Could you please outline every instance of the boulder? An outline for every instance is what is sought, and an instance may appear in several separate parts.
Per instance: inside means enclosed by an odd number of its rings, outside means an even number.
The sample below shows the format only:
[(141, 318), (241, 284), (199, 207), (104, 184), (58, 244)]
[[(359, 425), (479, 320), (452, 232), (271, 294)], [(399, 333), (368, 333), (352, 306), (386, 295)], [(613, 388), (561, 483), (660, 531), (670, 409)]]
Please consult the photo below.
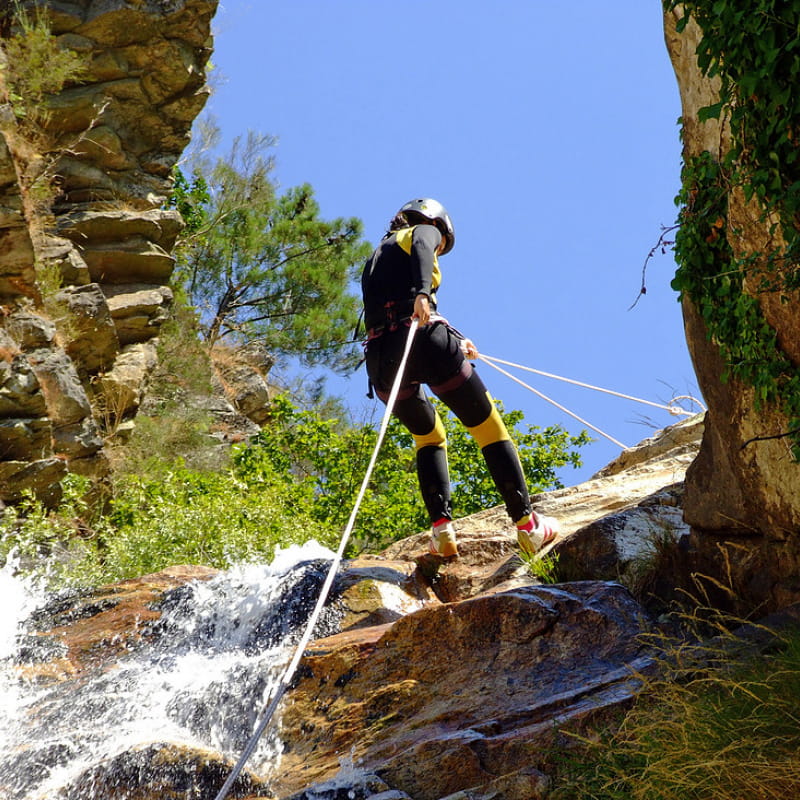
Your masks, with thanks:
[(233, 349), (218, 345), (212, 350), (211, 356), (217, 378), (224, 394), (230, 401), (238, 412), (246, 417), (257, 425), (263, 425), (269, 420), (271, 400), (274, 391), (268, 380), (269, 371), (274, 365), (275, 359), (263, 346), (253, 343), (240, 348)]
[(271, 394), (269, 385), (263, 375), (257, 370), (248, 365), (234, 363), (228, 364), (221, 368), (217, 362), (218, 373), (226, 395), (238, 412), (259, 425), (265, 423), (269, 419)]
[[(35, 285), (35, 257), (32, 239), (25, 220), (21, 188), (19, 184), (19, 173), (11, 144), (13, 138), (8, 131), (14, 123), (14, 117), (7, 105), (0, 102), (0, 300), (4, 303), (23, 297), (38, 298), (38, 292)], [(0, 74), (2, 70), (4, 57), (0, 51)]]
[[(168, 568), (161, 572), (101, 587), (94, 591), (67, 591), (36, 611), (30, 622), (35, 637), (26, 641), (26, 657), (22, 660), (24, 673), (29, 678), (44, 682), (51, 680), (59, 681), (69, 676), (80, 676), (98, 668), (102, 670), (110, 668), (124, 653), (137, 647), (153, 633), (151, 626), (161, 615), (157, 606), (167, 593), (194, 581), (205, 581), (217, 574), (217, 570), (205, 567), (184, 565)], [(45, 653), (55, 653), (57, 657), (55, 661), (32, 656), (43, 649)]]
[[(601, 714), (612, 704), (633, 696), (637, 683), (633, 673), (650, 663), (639, 638), (645, 629), (641, 609), (621, 586), (588, 582), (546, 587), (531, 586), (424, 609), (402, 618), (388, 628), (366, 629), (357, 641), (351, 636), (319, 640), (307, 651), (300, 678), (284, 704), (280, 720), (284, 749), (276, 784), (279, 795), (331, 778), (339, 771), (338, 753), (349, 752), (354, 761), (417, 800), (434, 800), (504, 777), (506, 783), (521, 783), (521, 767), (544, 766), (544, 754), (551, 739), (554, 703), (561, 723), (578, 723)], [(527, 791), (542, 785), (542, 775), (527, 773)]]
[(80, 207), (59, 216), (58, 222), (59, 230), (63, 236), (76, 242), (89, 241), (106, 243), (124, 241), (134, 236), (156, 243), (165, 250), (171, 250), (182, 227), (182, 219), (176, 210), (154, 210), (143, 212), (135, 212), (120, 210), (98, 209)]
[(52, 346), (55, 340), (56, 332), (56, 324), (40, 314), (33, 311), (26, 307), (20, 307), (19, 309), (9, 314), (5, 322), (5, 330), (21, 350), (28, 351)]
[(127, 345), (122, 348), (113, 366), (109, 371), (98, 376), (93, 385), (94, 399), (93, 401), (108, 429), (113, 429), (114, 425), (135, 413), (141, 403), (145, 393), (149, 376), (157, 365), (157, 342), (153, 341)]
[(54, 236), (46, 236), (40, 246), (40, 256), (43, 261), (57, 268), (62, 286), (82, 286), (90, 283), (90, 278), (88, 268), (74, 244), (65, 238)]
[(140, 282), (155, 283), (159, 281), (166, 282), (171, 275), (174, 265), (174, 258), (158, 245), (143, 238), (132, 238), (125, 241), (107, 244), (87, 245), (80, 248), (82, 257), (87, 264), (92, 280), (105, 284)]
[(31, 419), (45, 416), (47, 408), (44, 395), (33, 367), (26, 357), (20, 354), (12, 357), (10, 361), (0, 358), (0, 418), (5, 418), (18, 416)]
[(30, 493), (46, 505), (51, 506), (57, 504), (62, 495), (60, 483), (67, 473), (67, 465), (64, 459), (52, 457), (42, 459), (18, 461), (8, 460), (0, 461), (0, 501), (7, 503), (16, 503)]
[[(21, 218), (21, 201), (15, 189), (18, 175), (5, 133), (0, 128), (0, 190), (4, 198), (4, 202), (8, 202), (12, 206), (16, 206), (13, 219), (18, 222)], [(8, 224), (7, 218), (0, 218), (0, 224), (4, 227)], [(4, 209), (4, 215), (11, 209)]]
[(0, 298), (14, 298), (23, 297), (38, 298), (38, 291), (35, 285), (34, 255), (30, 236), (27, 229), (21, 225), (0, 227)]
[(103, 447), (104, 441), (93, 417), (88, 416), (78, 421), (53, 427), (52, 432), (52, 445), (55, 452), (69, 459), (70, 468), (75, 459), (85, 458), (96, 453)]
[[(154, 743), (124, 752), (88, 769), (59, 791), (58, 800), (83, 800), (90, 797), (101, 797), (105, 800), (147, 800), (152, 797), (167, 800), (190, 798), (214, 798), (230, 768), (225, 759), (210, 751), (167, 743)], [(268, 783), (246, 773), (234, 782), (229, 796), (232, 800), (261, 797), (266, 799), (271, 796)]]
[(16, 461), (27, 459), (35, 461), (48, 457), (52, 454), (52, 428), (49, 418), (6, 418), (0, 418), (0, 456), (4, 459)]
[(28, 359), (37, 378), (46, 401), (48, 413), (55, 427), (79, 422), (91, 416), (91, 406), (72, 359), (62, 349), (53, 347), (33, 350), (28, 354)]

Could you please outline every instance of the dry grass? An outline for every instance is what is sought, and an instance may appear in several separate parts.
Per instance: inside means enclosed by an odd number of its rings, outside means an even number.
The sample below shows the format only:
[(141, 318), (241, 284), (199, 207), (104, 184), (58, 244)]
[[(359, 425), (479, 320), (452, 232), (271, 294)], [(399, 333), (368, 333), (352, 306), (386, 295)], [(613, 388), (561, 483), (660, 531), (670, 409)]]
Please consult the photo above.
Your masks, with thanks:
[[(578, 750), (564, 760), (552, 796), (555, 800), (601, 798), (608, 800), (735, 800), (746, 798), (783, 800), (800, 796), (800, 628), (777, 633), (753, 626), (762, 641), (771, 640), (770, 646), (760, 650), (718, 620), (718, 635), (701, 645), (669, 645), (664, 648), (662, 670), (657, 678), (647, 678), (639, 700), (616, 729), (580, 738)], [(708, 617), (696, 622), (708, 626)]]

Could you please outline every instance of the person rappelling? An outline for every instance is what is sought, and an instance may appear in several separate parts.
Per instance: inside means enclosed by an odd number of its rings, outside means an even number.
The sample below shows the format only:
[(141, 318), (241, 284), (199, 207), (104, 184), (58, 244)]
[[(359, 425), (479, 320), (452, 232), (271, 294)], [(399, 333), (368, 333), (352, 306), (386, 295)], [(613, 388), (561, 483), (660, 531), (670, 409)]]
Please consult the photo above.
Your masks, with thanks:
[(370, 384), (385, 405), (395, 382), (412, 319), (418, 323), (392, 412), (414, 438), (419, 486), (432, 526), (430, 553), (447, 558), (459, 555), (452, 515), (450, 479), (447, 458), (445, 430), (438, 413), (423, 389), (423, 383), (451, 410), (477, 442), (491, 477), (516, 528), (519, 548), (530, 556), (555, 539), (559, 531), (558, 520), (534, 513), (518, 452), (486, 387), (471, 361), (479, 355), (474, 343), (451, 326), (438, 312), (437, 293), (443, 279), (437, 258), (452, 251), (455, 243), (454, 226), (444, 206), (432, 198), (410, 200), (394, 216), (385, 235), (364, 266), (361, 282), (366, 330), (365, 359)]

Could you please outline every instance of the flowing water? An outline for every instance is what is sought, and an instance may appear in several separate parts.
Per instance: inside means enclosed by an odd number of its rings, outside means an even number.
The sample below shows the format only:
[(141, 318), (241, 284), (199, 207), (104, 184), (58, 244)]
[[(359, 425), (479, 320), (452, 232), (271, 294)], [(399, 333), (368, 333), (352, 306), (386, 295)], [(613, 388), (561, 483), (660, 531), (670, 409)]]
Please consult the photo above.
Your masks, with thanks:
[[(211, 750), (235, 760), (244, 748), (288, 660), (315, 603), (332, 555), (314, 543), (279, 553), (272, 565), (238, 565), (205, 582), (197, 582), (168, 593), (155, 636), (103, 673), (86, 680), (43, 685), (21, 679), (18, 664), (44, 657), (30, 652), (34, 637), (28, 635), (37, 618), (55, 599), (14, 576), (10, 565), (0, 571), (0, 601), (4, 607), (0, 621), (0, 797), (6, 800), (41, 800), (76, 796), (68, 790), (80, 776), (123, 753), (158, 742)], [(264, 776), (278, 763), (281, 745), (274, 731), (268, 729), (247, 765), (256, 773)], [(323, 618), (319, 626), (336, 624)]]

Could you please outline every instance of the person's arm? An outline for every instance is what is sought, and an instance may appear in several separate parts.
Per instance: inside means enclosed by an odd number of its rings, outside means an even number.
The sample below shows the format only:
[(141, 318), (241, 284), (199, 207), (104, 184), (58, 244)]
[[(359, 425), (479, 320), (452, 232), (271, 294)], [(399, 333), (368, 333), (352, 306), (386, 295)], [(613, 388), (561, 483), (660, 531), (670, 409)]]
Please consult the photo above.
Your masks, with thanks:
[(477, 348), (471, 339), (465, 338), (462, 339), (460, 344), (462, 352), (468, 360), (473, 360), (477, 358), (479, 354)]
[(410, 255), (412, 270), (412, 279), (419, 293), (430, 296), (432, 291), (432, 282), (436, 251), (442, 240), (442, 236), (438, 229), (433, 225), (422, 224), (415, 227), (413, 231)]
[(429, 323), (431, 314), (430, 309), (430, 303), (428, 295), (423, 293), (419, 293), (415, 297), (413, 318), (418, 320), (421, 327)]
[(415, 298), (413, 318), (417, 319), (422, 327), (428, 323), (431, 315), (430, 300), (436, 252), (442, 240), (442, 235), (435, 226), (422, 224), (415, 227), (412, 236), (411, 250), (410, 254), (412, 267), (412, 279), (417, 290), (417, 294)]

